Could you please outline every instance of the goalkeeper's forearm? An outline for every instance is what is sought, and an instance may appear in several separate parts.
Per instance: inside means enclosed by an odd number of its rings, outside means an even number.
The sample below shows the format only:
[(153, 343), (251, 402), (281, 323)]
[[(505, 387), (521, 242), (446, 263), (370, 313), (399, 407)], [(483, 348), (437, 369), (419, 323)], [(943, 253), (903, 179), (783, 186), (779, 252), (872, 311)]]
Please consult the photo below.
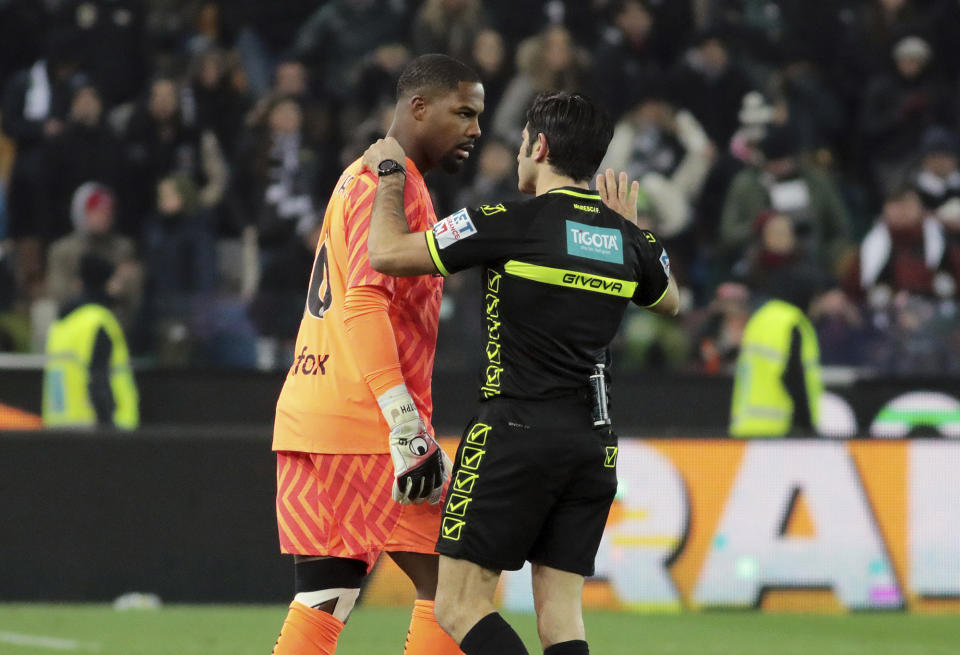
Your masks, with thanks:
[(386, 292), (377, 287), (366, 286), (352, 288), (347, 291), (344, 307), (346, 331), (362, 375), (376, 398), (390, 430), (388, 444), (395, 470), (394, 498), (400, 502), (421, 502), (426, 499), (433, 503), (438, 503), (446, 473), (439, 447), (429, 433), (404, 382), (395, 339), (388, 313), (389, 299)]

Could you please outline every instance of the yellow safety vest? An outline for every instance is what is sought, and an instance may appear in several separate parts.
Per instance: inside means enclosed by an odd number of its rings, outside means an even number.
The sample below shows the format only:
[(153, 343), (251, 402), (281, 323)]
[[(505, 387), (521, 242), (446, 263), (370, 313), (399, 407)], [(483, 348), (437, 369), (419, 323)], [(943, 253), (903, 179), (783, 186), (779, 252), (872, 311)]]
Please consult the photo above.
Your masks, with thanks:
[(798, 307), (780, 300), (770, 300), (753, 314), (746, 325), (736, 369), (731, 413), (730, 434), (735, 437), (782, 437), (789, 432), (793, 423), (794, 403), (781, 379), (789, 359), (791, 336), (794, 328), (798, 328), (801, 336), (801, 356), (811, 418), (815, 427), (818, 423), (820, 400), (823, 390), (819, 359), (819, 348), (815, 330), (810, 322)]
[(84, 304), (51, 325), (46, 344), (47, 361), (44, 373), (42, 418), (45, 426), (75, 427), (96, 426), (97, 418), (89, 393), (89, 370), (98, 331), (102, 328), (112, 342), (109, 382), (115, 404), (113, 419), (115, 427), (134, 430), (139, 424), (139, 398), (130, 363), (128, 350), (122, 329), (111, 311), (99, 304)]

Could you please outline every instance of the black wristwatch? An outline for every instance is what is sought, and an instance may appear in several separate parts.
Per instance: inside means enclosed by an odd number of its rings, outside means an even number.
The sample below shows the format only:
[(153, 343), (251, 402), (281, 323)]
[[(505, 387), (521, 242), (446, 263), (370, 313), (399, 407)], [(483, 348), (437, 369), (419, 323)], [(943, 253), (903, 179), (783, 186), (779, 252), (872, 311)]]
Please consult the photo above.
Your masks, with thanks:
[(396, 173), (400, 173), (407, 174), (403, 166), (395, 160), (391, 159), (387, 159), (380, 162), (377, 169), (378, 176), (382, 177)]

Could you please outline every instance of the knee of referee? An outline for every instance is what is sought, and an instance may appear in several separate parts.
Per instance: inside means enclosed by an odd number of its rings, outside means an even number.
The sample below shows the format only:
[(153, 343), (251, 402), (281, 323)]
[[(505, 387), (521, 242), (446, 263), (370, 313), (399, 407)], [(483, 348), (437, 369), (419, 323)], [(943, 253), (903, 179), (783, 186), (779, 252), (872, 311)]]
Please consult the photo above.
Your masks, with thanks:
[(585, 634), (582, 615), (582, 597), (584, 580), (582, 576), (537, 564), (533, 564), (533, 580), (534, 602), (537, 618), (538, 633), (545, 649), (554, 644), (572, 640), (583, 640)]
[(466, 561), (454, 559), (441, 555), (440, 559), (439, 576), (434, 611), (435, 616), (441, 627), (459, 643), (467, 632), (481, 619), (488, 614), (496, 611), (493, 601), (499, 574)]
[(339, 558), (323, 558), (295, 562), (295, 593), (294, 600), (310, 608), (327, 612), (345, 623), (358, 598), (363, 578), (366, 573), (366, 564), (358, 560)]

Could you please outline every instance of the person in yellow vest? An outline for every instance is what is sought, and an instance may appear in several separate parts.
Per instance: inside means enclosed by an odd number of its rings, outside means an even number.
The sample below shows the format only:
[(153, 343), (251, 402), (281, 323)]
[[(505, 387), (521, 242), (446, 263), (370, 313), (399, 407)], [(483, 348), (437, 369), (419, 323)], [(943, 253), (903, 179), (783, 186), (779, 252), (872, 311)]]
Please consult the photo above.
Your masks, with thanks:
[(814, 328), (805, 313), (817, 290), (817, 283), (811, 276), (792, 271), (776, 277), (769, 286), (770, 298), (752, 314), (745, 328), (736, 367), (729, 432), (734, 437), (773, 437), (815, 435), (819, 417), (820, 399), (823, 393), (818, 339)]
[(47, 361), (44, 372), (42, 414), (45, 427), (113, 427), (121, 429), (135, 429), (139, 423), (139, 398), (130, 363), (129, 351), (121, 327), (110, 309), (106, 286), (114, 271), (113, 265), (102, 258), (87, 254), (80, 262), (80, 279), (83, 289), (78, 297), (64, 305), (57, 320), (51, 325), (46, 344)]

